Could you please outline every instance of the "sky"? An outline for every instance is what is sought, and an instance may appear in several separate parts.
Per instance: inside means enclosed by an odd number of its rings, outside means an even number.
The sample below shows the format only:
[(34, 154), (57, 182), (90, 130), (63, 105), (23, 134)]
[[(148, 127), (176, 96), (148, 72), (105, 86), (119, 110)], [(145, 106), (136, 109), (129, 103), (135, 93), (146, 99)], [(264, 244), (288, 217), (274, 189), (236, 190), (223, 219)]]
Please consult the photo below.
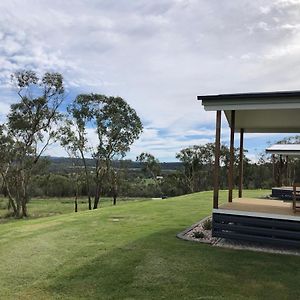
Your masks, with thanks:
[[(122, 97), (136, 110), (144, 125), (144, 131), (140, 139), (133, 144), (127, 158), (133, 159), (142, 152), (150, 152), (162, 161), (176, 161), (175, 156), (182, 148), (214, 141), (215, 113), (203, 111), (201, 102), (196, 100), (197, 95), (226, 93), (295, 90), (300, 90), (300, 0), (257, 1), (233, 0), (228, 1), (210, 0), (105, 0), (101, 1), (85, 0), (60, 1), (30, 0), (23, 1), (0, 0), (0, 120), (4, 120), (11, 104), (18, 100), (10, 84), (10, 74), (20, 69), (31, 69), (41, 73), (48, 71), (60, 72), (64, 77), (66, 88), (66, 101), (72, 101), (77, 94), (90, 92)], [(283, 135), (247, 134), (245, 138), (245, 146), (248, 150), (248, 157), (255, 161), (267, 145), (281, 139)], [(66, 152), (57, 145), (53, 145), (46, 154), (56, 156), (66, 156)], [(222, 141), (228, 144), (229, 136), (228, 124), (223, 120)]]

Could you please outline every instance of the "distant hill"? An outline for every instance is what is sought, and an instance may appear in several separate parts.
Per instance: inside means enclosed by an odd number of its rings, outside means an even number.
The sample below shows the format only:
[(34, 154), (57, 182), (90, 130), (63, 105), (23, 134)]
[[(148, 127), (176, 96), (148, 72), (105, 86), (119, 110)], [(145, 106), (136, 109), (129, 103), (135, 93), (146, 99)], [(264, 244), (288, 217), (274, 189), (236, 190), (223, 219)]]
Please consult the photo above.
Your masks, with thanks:
[[(66, 172), (67, 173), (73, 169), (74, 160), (70, 158), (62, 157), (53, 157), (49, 156), (44, 158), (49, 161), (49, 171), (55, 173), (62, 173)], [(141, 163), (130, 160), (117, 160), (113, 162), (113, 166), (117, 168), (125, 168), (135, 171), (140, 171), (142, 166)], [(182, 162), (162, 162), (160, 164), (162, 172), (174, 172), (182, 167)], [(94, 166), (94, 159), (88, 159), (86, 160), (88, 167), (93, 168)], [(78, 160), (79, 161), (75, 161), (75, 165), (80, 166), (82, 161)]]

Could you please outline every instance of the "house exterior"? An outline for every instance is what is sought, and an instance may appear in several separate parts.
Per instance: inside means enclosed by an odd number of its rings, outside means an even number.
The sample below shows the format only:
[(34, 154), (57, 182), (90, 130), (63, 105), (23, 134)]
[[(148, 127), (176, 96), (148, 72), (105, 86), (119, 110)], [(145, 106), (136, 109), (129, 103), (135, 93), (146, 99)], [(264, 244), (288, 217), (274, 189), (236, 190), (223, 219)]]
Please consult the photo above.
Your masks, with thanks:
[[(273, 185), (271, 197), (286, 200), (292, 200), (294, 196), (293, 193), (293, 183), (299, 183), (300, 179), (294, 174), (291, 177), (292, 170), (290, 170), (290, 158), (299, 157), (300, 155), (300, 144), (274, 144), (266, 149), (266, 153), (270, 154), (272, 155), (273, 171)], [(298, 187), (296, 191), (300, 193), (300, 189)]]
[[(300, 247), (300, 213), (293, 210), (291, 203), (286, 203), (282, 201), (259, 199), (251, 199), (243, 198), (243, 159), (244, 137), (249, 133), (300, 133), (300, 91), (285, 91), (283, 92), (249, 93), (210, 95), (198, 96), (198, 100), (202, 100), (205, 111), (216, 111), (216, 128), (215, 153), (213, 207), (213, 236), (218, 237), (255, 241), (279, 245)], [(230, 128), (230, 162), (228, 168), (228, 203), (219, 206), (219, 183), (221, 122), (222, 114), (224, 114)], [(239, 191), (237, 199), (233, 199), (233, 175), (235, 133), (240, 134), (239, 176)]]

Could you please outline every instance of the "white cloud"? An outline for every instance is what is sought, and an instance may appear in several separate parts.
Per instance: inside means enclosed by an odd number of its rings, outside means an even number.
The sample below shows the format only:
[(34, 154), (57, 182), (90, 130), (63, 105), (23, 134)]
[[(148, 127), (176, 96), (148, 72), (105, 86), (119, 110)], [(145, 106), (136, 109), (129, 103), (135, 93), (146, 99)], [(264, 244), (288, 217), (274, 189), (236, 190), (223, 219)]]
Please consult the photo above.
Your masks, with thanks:
[[(213, 140), (214, 132), (214, 113), (204, 111), (195, 97), (199, 94), (294, 89), (299, 89), (300, 70), (296, 67), (300, 57), (299, 30), (300, 2), (295, 0), (285, 1), (250, 0), (234, 1), (174, 1), (170, 0), (154, 1), (58, 1), (33, 1), (2, 0), (0, 4), (1, 15), (0, 26), (0, 86), (3, 93), (8, 94), (10, 73), (21, 68), (33, 68), (40, 71), (53, 70), (63, 73), (70, 95), (79, 92), (95, 92), (122, 96), (135, 108), (145, 124), (146, 129), (141, 140), (134, 145), (133, 152), (154, 150), (156, 155), (164, 159), (172, 159), (178, 149), (194, 143), (200, 143)], [(1, 113), (5, 113), (11, 100), (3, 99), (0, 106)], [(224, 131), (223, 136), (225, 140), (228, 132)]]
[(202, 145), (212, 141), (211, 137), (191, 138), (187, 139), (188, 135), (184, 136), (179, 134), (181, 133), (179, 131), (177, 135), (171, 134), (170, 136), (166, 133), (163, 135), (159, 134), (159, 131), (151, 129), (146, 128), (140, 139), (134, 143), (128, 156), (129, 158), (134, 159), (138, 155), (143, 152), (150, 152), (150, 153), (164, 161), (172, 161), (176, 160), (174, 155), (182, 149), (196, 144), (198, 145)]

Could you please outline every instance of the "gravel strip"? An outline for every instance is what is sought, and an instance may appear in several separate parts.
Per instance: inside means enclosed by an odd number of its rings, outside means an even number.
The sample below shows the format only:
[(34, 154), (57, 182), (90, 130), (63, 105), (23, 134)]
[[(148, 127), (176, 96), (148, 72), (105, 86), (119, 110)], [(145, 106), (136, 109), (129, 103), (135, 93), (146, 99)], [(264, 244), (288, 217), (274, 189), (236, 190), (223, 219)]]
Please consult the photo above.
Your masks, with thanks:
[(249, 250), (251, 251), (262, 252), (280, 254), (293, 255), (300, 256), (300, 249), (294, 248), (290, 248), (275, 246), (271, 246), (260, 243), (251, 242), (235, 240), (223, 239), (219, 239), (219, 240), (214, 246), (233, 249), (242, 250)]
[[(219, 239), (211, 236), (211, 230), (206, 230), (203, 228), (203, 224), (208, 220), (212, 220), (210, 216), (208, 216), (185, 230), (177, 235), (178, 238), (189, 241), (204, 243), (209, 244), (215, 244)], [(199, 232), (203, 233), (204, 237), (202, 238), (197, 238), (195, 237), (195, 233), (199, 233)]]

